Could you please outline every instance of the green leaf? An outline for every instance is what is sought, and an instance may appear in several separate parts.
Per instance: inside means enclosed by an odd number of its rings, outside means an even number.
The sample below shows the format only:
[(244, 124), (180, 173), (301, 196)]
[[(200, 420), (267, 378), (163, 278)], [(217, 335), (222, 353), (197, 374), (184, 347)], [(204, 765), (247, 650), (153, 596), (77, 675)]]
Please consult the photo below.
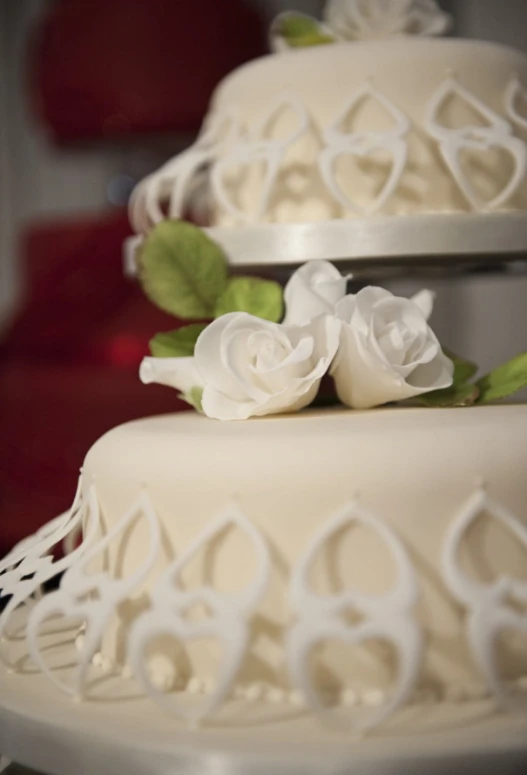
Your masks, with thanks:
[(473, 405), (478, 400), (479, 391), (476, 385), (466, 384), (454, 384), (449, 388), (434, 391), (421, 395), (418, 399), (420, 403), (428, 407), (460, 407)]
[(202, 331), (206, 328), (206, 324), (192, 324), (174, 331), (158, 334), (150, 341), (149, 345), (152, 356), (159, 358), (180, 357), (192, 357), (194, 353), (195, 344)]
[(442, 349), (446, 356), (453, 361), (454, 365), (453, 385), (462, 385), (466, 383), (477, 373), (478, 369), (477, 365), (458, 356), (445, 348)]
[(229, 280), (226, 290), (218, 300), (214, 313), (216, 317), (235, 311), (242, 311), (273, 322), (278, 322), (282, 318), (283, 310), (283, 291), (280, 285), (274, 282), (250, 277), (234, 277)]
[(292, 47), (304, 47), (327, 44), (335, 42), (334, 38), (330, 35), (323, 31), (317, 21), (306, 15), (290, 13), (292, 14), (287, 14), (279, 19), (278, 34), (285, 39), (288, 45)]
[(212, 317), (217, 301), (227, 286), (227, 262), (222, 250), (219, 246), (207, 237), (203, 231), (191, 224), (181, 221), (168, 220), (159, 224), (147, 237), (141, 251), (139, 261), (139, 277), (143, 288), (149, 299), (161, 309), (182, 319), (203, 319)]
[(196, 409), (199, 413), (203, 413), (202, 404), (203, 388), (196, 386), (191, 389), (189, 393), (181, 395), (181, 398)]
[(521, 390), (527, 387), (527, 352), (519, 355), (508, 362), (498, 367), (480, 379), (477, 383), (480, 393), (478, 403), (487, 403), (508, 397)]

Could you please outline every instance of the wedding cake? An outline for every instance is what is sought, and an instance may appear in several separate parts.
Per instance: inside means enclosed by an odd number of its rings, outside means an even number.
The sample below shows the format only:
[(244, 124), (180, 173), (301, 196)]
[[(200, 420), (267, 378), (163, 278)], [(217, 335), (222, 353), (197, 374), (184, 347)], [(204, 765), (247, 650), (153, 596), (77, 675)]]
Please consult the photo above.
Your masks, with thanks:
[[(395, 213), (480, 208), (458, 165), (463, 148), (506, 150), (513, 160), (512, 178), (504, 182), (499, 163), (486, 169), (502, 193), (487, 193), (486, 207), (525, 207), (524, 121), (517, 112), (515, 73), (527, 83), (527, 61), (519, 54), (486, 44), (408, 39), (405, 33), (441, 33), (448, 21), (431, 0), (329, 3), (325, 24), (281, 16), (271, 30), (277, 54), (242, 68), (218, 88), (205, 132), (195, 148), (140, 185), (132, 209), (147, 233), (140, 254), (140, 281), (148, 297), (162, 309), (192, 323), (153, 338), (139, 377), (171, 387), (194, 408), (192, 412), (142, 419), (111, 430), (87, 453), (72, 509), (20, 544), (0, 564), (0, 659), (14, 670), (27, 656), (66, 695), (96, 702), (101, 675), (132, 683), (179, 724), (216, 725), (230, 734), (250, 715), (262, 724), (289, 724), (296, 715), (315, 718), (346, 737), (381, 726), (410, 708), (404, 729), (415, 731), (417, 718), (439, 708), (452, 727), (470, 725), (470, 714), (495, 720), (498, 710), (513, 711), (527, 701), (526, 603), (527, 599), (527, 404), (496, 404), (527, 386), (526, 353), (482, 376), (475, 365), (442, 347), (429, 323), (435, 296), (425, 289), (407, 300), (375, 286), (348, 294), (348, 276), (326, 260), (311, 260), (293, 273), (284, 290), (275, 281), (229, 274), (229, 258), (206, 232), (177, 218), (207, 164), (216, 223), (355, 217), (364, 205), (347, 207), (332, 171), (335, 159), (389, 150), (395, 172), (373, 207)], [(392, 130), (343, 129), (343, 120), (362, 96), (373, 97), (395, 120)], [(440, 105), (451, 90), (488, 120), (485, 126), (439, 129)], [(57, 620), (74, 623), (63, 666), (50, 659)], [(234, 162), (247, 169), (236, 175), (236, 208), (227, 194), (227, 173)], [(358, 201), (367, 196), (372, 176), (353, 188)], [(272, 174), (259, 180), (253, 159), (264, 160)], [(282, 139), (269, 132), (269, 115), (280, 120)], [(56, 577), (59, 588), (42, 596), (38, 592)], [(269, 107), (284, 85), (290, 96)], [(381, 42), (363, 38), (382, 37), (388, 28), (395, 39)], [(64, 655), (63, 635), (55, 645)]]
[(145, 180), (135, 191), (131, 220), (140, 235), (167, 216), (179, 217), (192, 208), (193, 195), (208, 196), (211, 225), (226, 229), (276, 223), (299, 223), (368, 218), (373, 215), (404, 215), (502, 212), (527, 210), (526, 145), (527, 58), (519, 52), (487, 42), (437, 37), (448, 29), (449, 19), (432, 0), (329, 0), (323, 24), (296, 13), (278, 17), (270, 32), (275, 52), (241, 67), (222, 81), (213, 96), (204, 127), (195, 144)]

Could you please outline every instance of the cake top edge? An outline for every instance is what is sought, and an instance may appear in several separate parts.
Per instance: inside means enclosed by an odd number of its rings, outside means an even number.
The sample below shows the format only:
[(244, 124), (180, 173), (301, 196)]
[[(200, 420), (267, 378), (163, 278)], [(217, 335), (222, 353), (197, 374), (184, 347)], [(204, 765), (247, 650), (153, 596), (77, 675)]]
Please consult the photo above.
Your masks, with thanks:
[(255, 434), (265, 436), (291, 432), (296, 437), (299, 432), (319, 434), (323, 422), (331, 435), (340, 429), (343, 434), (350, 434), (355, 423), (358, 430), (366, 430), (366, 424), (368, 433), (386, 433), (398, 427), (408, 431), (425, 427), (434, 430), (448, 429), (444, 418), (452, 418), (455, 411), (456, 429), (473, 426), (483, 430), (490, 425), (499, 426), (508, 419), (517, 423), (527, 423), (527, 404), (518, 401), (490, 406), (474, 406), (470, 412), (462, 412), (455, 408), (445, 407), (426, 412), (417, 406), (348, 411), (345, 407), (335, 407), (324, 409), (317, 407), (308, 408), (302, 412), (251, 418), (250, 422), (226, 423), (209, 421), (205, 416), (190, 410), (139, 418), (121, 424), (111, 429), (96, 441), (89, 452), (109, 439), (120, 439), (127, 445), (130, 434), (154, 435), (160, 439), (165, 436), (172, 441), (175, 433), (182, 438), (205, 438), (232, 439), (239, 437), (244, 439)]
[[(272, 53), (262, 55), (245, 63), (228, 74), (215, 89), (211, 101), (212, 108), (222, 101), (232, 84), (235, 84), (263, 69), (274, 68), (281, 70), (289, 63), (295, 63), (300, 66), (307, 61), (311, 61), (315, 58), (322, 62), (326, 60), (336, 60), (340, 57), (344, 58), (363, 57), (365, 50), (374, 58), (375, 51), (392, 53), (396, 57), (402, 52), (407, 52), (410, 45), (413, 57), (419, 58), (421, 51), (430, 57), (430, 52), (437, 52), (448, 63), (450, 53), (463, 51), (469, 54), (477, 52), (507, 56), (516, 62), (511, 62), (511, 69), (527, 67), (527, 58), (524, 53), (513, 47), (497, 42), (463, 38), (429, 39), (411, 38), (395, 38), (387, 40), (359, 41), (353, 43), (347, 42), (338, 42), (330, 46), (290, 49), (278, 56)], [(445, 76), (451, 71), (445, 63)]]

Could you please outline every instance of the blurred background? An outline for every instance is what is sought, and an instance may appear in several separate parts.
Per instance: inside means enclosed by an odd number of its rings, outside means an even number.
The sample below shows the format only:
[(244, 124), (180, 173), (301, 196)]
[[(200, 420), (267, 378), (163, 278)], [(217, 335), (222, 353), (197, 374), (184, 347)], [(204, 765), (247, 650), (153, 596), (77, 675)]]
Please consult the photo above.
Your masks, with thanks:
[[(68, 507), (87, 447), (114, 425), (141, 416), (181, 409), (173, 391), (140, 383), (136, 372), (153, 332), (174, 327), (174, 322), (148, 304), (135, 283), (122, 275), (122, 242), (130, 232), (125, 206), (134, 183), (189, 143), (200, 126), (213, 87), (224, 75), (242, 62), (266, 52), (268, 23), (280, 10), (297, 9), (319, 16), (324, 0), (0, 0), (0, 557), (18, 539)], [(434, 325), (443, 343), (489, 368), (525, 349), (527, 326), (527, 279), (519, 272), (513, 279), (492, 273), (427, 283), (438, 292)], [(445, 0), (441, 4), (455, 16), (454, 35), (498, 41), (527, 51), (526, 0)], [(422, 286), (418, 277), (390, 283), (391, 289), (406, 294)]]

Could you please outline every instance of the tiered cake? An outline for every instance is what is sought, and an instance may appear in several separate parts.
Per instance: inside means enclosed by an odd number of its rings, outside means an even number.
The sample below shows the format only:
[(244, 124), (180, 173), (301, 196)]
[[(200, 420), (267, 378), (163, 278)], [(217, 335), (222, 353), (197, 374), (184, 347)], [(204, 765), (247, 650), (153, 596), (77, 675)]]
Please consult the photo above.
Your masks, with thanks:
[[(379, 3), (375, 17), (374, 4), (344, 0), (327, 4), (330, 41), (309, 47), (280, 45), (281, 51), (242, 66), (217, 87), (203, 130), (195, 144), (140, 184), (134, 196), (132, 220), (139, 233), (163, 219), (165, 211), (178, 218), (192, 205), (192, 198), (205, 173), (213, 225), (220, 227), (362, 218), (372, 214), (412, 215), (430, 213), (479, 212), (527, 209), (526, 148), (527, 125), (523, 108), (527, 85), (527, 58), (518, 52), (491, 43), (395, 34), (406, 26), (413, 32), (442, 31), (445, 19), (431, 3)], [(416, 9), (422, 17), (420, 28), (408, 23), (408, 19)], [(365, 6), (372, 18), (364, 17)]]
[[(525, 118), (521, 112), (521, 81), (527, 84), (527, 60), (521, 54), (488, 44), (403, 38), (405, 32), (436, 33), (446, 22), (431, 0), (382, 3), (332, 0), (324, 24), (288, 16), (278, 19), (272, 34), (278, 53), (237, 70), (217, 89), (205, 130), (194, 147), (139, 185), (131, 208), (134, 222), (147, 236), (140, 255), (141, 281), (151, 299), (167, 310), (202, 322), (155, 338), (140, 378), (174, 387), (199, 412), (140, 420), (112, 430), (88, 452), (73, 509), (15, 549), (0, 565), (0, 594), (10, 596), (0, 619), (0, 636), (8, 634), (10, 616), (54, 576), (64, 571), (59, 589), (30, 606), (26, 639), (31, 657), (60, 689), (80, 698), (91, 691), (92, 669), (132, 679), (163, 709), (192, 724), (214, 721), (217, 715), (232, 729), (250, 706), (260, 706), (267, 721), (281, 719), (287, 709), (316, 716), (347, 733), (372, 728), (402, 707), (441, 706), (455, 725), (459, 703), (484, 705), (486, 715), (526, 700), (527, 659), (524, 605), (527, 600), (527, 405), (487, 406), (527, 385), (527, 358), (524, 354), (476, 381), (474, 365), (443, 350), (428, 322), (434, 298), (427, 290), (405, 300), (376, 287), (347, 295), (347, 277), (325, 261), (313, 261), (294, 272), (283, 293), (273, 282), (229, 276), (220, 248), (196, 228), (178, 221), (206, 176), (214, 222), (227, 230), (238, 224), (366, 217), (378, 211), (391, 214), (527, 208)], [(43, 630), (54, 615), (83, 622), (74, 637), (77, 668), (70, 686), (49, 665)], [(343, 42), (342, 38), (386, 33), (398, 33), (397, 40)], [(330, 409), (320, 385), (330, 375), (337, 391)], [(70, 552), (53, 562), (49, 552), (64, 541)], [(11, 662), (5, 641), (0, 653)]]

